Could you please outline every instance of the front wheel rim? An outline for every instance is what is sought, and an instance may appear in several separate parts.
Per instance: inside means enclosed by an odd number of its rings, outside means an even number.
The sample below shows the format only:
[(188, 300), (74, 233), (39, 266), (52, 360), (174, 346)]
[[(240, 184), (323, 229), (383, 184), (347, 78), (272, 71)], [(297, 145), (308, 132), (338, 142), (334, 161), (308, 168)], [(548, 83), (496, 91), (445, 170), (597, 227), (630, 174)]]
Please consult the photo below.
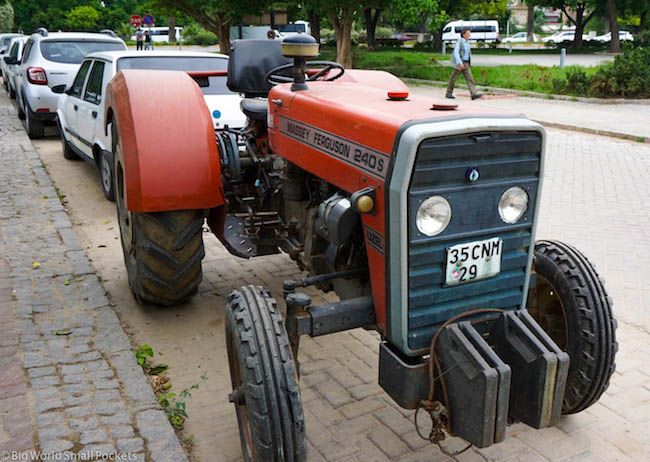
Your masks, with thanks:
[(569, 337), (566, 311), (557, 290), (547, 278), (537, 273), (532, 304), (528, 308), (529, 312), (542, 328), (558, 346), (561, 350), (566, 352), (568, 348), (568, 341)]
[(239, 360), (233, 334), (228, 331), (227, 340), (231, 357), (229, 359), (231, 362), (231, 377), (233, 392), (234, 396), (238, 391), (241, 397), (241, 402), (234, 402), (239, 428), (244, 458), (246, 462), (250, 461), (253, 454), (253, 449), (252, 440), (248, 418), (248, 413), (245, 398), (245, 386), (242, 379), (239, 364)]
[(102, 166), (102, 182), (105, 190), (108, 194), (111, 190), (112, 182), (112, 173), (106, 156), (102, 155), (101, 168)]

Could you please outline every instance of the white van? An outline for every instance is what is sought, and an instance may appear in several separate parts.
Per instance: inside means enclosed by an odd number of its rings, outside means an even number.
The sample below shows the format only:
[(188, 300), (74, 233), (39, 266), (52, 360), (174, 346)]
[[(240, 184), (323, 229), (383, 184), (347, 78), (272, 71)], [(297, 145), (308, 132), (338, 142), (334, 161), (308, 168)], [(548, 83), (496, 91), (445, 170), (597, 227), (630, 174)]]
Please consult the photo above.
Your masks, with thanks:
[[(152, 38), (152, 42), (169, 42), (169, 27), (149, 27), (145, 25), (140, 27), (144, 31), (150, 31)], [(176, 41), (182, 41), (182, 35), (183, 27), (176, 27)], [(129, 39), (134, 41), (136, 40), (136, 36), (134, 35)]]
[(489, 43), (498, 42), (499, 26), (498, 21), (494, 20), (484, 20), (464, 21), (460, 20), (458, 21), (453, 21), (445, 25), (442, 35), (443, 42), (454, 42), (460, 39), (461, 31), (466, 28), (469, 28), (471, 33), (470, 38), (470, 42), (478, 42)]
[(311, 28), (309, 22), (299, 20), (292, 23), (286, 25), (278, 26), (277, 29), (282, 37), (303, 33), (311, 36)]

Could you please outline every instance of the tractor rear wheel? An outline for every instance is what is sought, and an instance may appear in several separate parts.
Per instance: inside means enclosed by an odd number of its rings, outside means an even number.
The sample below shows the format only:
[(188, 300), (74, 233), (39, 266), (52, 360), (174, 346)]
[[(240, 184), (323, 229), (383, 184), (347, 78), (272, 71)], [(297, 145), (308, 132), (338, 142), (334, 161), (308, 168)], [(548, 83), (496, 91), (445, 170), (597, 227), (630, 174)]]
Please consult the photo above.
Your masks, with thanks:
[(305, 424), (295, 366), (288, 336), (275, 301), (266, 289), (249, 285), (231, 293), (228, 299), (226, 323), (226, 340), (233, 390), (229, 400), (235, 404), (244, 459), (248, 462), (303, 462), (307, 460), (307, 449), (305, 439)]
[(187, 301), (198, 292), (198, 287), (202, 279), (201, 262), (205, 254), (202, 236), (203, 223), (206, 215), (205, 210), (187, 210), (147, 213), (130, 212), (126, 207), (126, 186), (121, 161), (122, 151), (118, 133), (113, 123), (113, 151), (115, 156), (116, 190), (116, 204), (122, 247), (130, 286), (138, 303), (150, 303), (167, 306)]
[(605, 289), (603, 282), (592, 265), (583, 254), (571, 246), (558, 241), (536, 241), (534, 267), (536, 274), (536, 282), (528, 301), (528, 311), (561, 349), (569, 354), (570, 362), (562, 413), (567, 414), (580, 412), (595, 403), (607, 388), (615, 367), (615, 355), (618, 349), (615, 333), (617, 325), (612, 312), (612, 302)]

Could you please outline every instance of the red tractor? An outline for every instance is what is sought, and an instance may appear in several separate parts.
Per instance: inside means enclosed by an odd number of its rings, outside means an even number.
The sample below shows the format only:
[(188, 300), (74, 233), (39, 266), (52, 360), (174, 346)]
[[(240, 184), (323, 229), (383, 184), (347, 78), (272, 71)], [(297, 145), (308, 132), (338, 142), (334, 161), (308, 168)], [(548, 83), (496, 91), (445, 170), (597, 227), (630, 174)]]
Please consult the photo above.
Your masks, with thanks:
[[(421, 436), (439, 444), (446, 434), (456, 435), (481, 448), (504, 440), (506, 424), (517, 420), (539, 429), (557, 423), (561, 415), (582, 411), (594, 403), (608, 386), (617, 347), (611, 301), (594, 268), (577, 249), (556, 241), (534, 241), (543, 175), (545, 130), (521, 115), (498, 114), (469, 104), (437, 105), (424, 98), (409, 96), (408, 88), (393, 75), (378, 71), (347, 70), (333, 62), (306, 61), (318, 55), (318, 44), (308, 35), (296, 35), (281, 42), (273, 40), (236, 41), (231, 48), (227, 87), (246, 96), (241, 105), (249, 120), (244, 130), (215, 130), (197, 83), (184, 72), (121, 71), (109, 85), (106, 121), (112, 135), (118, 216), (125, 261), (131, 288), (137, 301), (169, 306), (195, 296), (202, 274), (204, 220), (230, 253), (245, 258), (286, 252), (307, 275), (306, 279), (284, 282), (285, 320), (268, 290), (248, 285), (228, 296), (226, 332), (233, 389), (229, 399), (236, 407), (245, 461), (305, 461), (307, 452), (296, 361), (300, 335), (318, 336), (361, 327), (379, 332), (379, 384), (400, 406), (430, 415), (432, 424)], [(317, 306), (299, 288), (311, 285), (336, 292), (341, 301)]]

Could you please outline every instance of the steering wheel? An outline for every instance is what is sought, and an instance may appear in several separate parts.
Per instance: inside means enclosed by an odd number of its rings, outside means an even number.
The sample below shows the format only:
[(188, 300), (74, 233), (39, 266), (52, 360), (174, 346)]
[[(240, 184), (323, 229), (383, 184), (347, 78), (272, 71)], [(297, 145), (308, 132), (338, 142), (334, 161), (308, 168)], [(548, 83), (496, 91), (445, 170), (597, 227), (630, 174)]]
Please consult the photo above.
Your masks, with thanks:
[[(335, 69), (339, 71), (337, 74), (323, 79), (323, 81), (332, 81), (341, 77), (345, 73), (345, 69), (340, 63), (325, 61), (309, 61), (305, 63), (306, 67), (324, 67), (318, 70), (314, 69), (310, 72), (308, 69), (306, 81), (315, 81), (328, 74), (331, 70)], [(292, 71), (294, 67), (294, 63), (290, 63), (275, 68), (268, 72), (265, 77), (267, 82), (272, 85), (276, 85), (284, 83), (290, 83), (294, 82), (294, 77), (285, 75), (287, 70)]]

